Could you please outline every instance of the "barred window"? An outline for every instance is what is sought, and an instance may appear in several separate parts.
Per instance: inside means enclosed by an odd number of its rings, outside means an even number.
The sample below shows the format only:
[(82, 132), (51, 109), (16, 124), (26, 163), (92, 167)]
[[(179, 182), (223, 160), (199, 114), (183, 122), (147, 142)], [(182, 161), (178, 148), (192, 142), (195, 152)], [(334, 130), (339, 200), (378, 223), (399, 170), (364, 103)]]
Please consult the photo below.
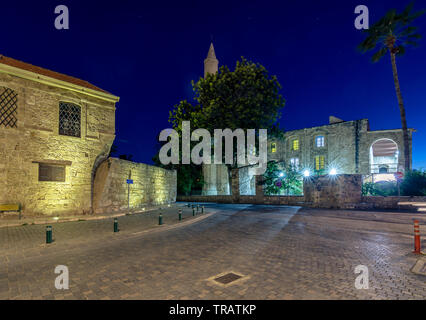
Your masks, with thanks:
[(0, 87), (0, 126), (15, 128), (17, 127), (17, 93), (11, 89), (4, 87)]
[(64, 135), (76, 137), (81, 137), (81, 110), (80, 106), (70, 103), (60, 102), (59, 109), (59, 134)]
[(61, 182), (65, 182), (65, 166), (63, 165), (56, 165), (41, 163), (39, 163), (39, 181), (46, 181)]

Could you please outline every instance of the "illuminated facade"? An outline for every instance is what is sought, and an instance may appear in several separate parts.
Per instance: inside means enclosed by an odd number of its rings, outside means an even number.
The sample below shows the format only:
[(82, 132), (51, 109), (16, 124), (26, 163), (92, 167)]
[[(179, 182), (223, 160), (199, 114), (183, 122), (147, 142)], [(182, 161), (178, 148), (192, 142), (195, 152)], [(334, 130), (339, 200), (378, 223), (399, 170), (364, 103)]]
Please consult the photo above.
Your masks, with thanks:
[[(364, 119), (352, 121), (345, 121), (331, 116), (327, 125), (285, 132), (283, 140), (268, 140), (268, 160), (274, 160), (289, 165), (294, 165), (298, 170), (311, 172), (322, 171), (328, 174), (331, 170), (338, 174), (352, 174), (357, 173), (365, 175), (378, 174), (392, 174), (399, 171), (404, 171), (404, 153), (403, 134), (401, 129), (370, 131), (368, 119)], [(410, 159), (412, 151), (412, 137), (413, 129), (409, 129)]]
[(111, 146), (115, 137), (115, 105), (119, 98), (85, 81), (38, 67), (0, 55), (0, 203), (20, 203), (25, 214), (35, 215), (40, 214), (77, 214), (88, 213), (92, 211), (93, 186), (94, 176), (97, 166), (108, 157)]

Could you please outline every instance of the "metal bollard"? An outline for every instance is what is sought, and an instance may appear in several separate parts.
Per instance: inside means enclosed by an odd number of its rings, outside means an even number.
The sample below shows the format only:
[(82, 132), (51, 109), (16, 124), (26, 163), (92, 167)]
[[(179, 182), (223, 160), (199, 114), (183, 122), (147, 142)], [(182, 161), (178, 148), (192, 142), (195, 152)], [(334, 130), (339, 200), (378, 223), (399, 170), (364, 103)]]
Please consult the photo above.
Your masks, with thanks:
[(162, 225), (163, 223), (163, 219), (161, 214), (160, 212), (159, 219), (159, 225)]
[(193, 206), (192, 211), (192, 215), (195, 216), (195, 208)]
[(421, 246), (420, 235), (419, 222), (418, 220), (414, 220), (414, 249), (413, 253), (417, 254), (421, 254)]
[(119, 231), (118, 226), (118, 218), (114, 218), (114, 232), (118, 232)]
[(203, 215), (204, 211), (204, 206), (202, 206), (201, 208), (201, 212)]
[(182, 219), (182, 211), (180, 208), (178, 212), (179, 220), (180, 222)]
[(46, 226), (46, 242), (47, 244), (52, 243), (52, 226)]
[(200, 206), (201, 205), (197, 205), (197, 214), (199, 212)]

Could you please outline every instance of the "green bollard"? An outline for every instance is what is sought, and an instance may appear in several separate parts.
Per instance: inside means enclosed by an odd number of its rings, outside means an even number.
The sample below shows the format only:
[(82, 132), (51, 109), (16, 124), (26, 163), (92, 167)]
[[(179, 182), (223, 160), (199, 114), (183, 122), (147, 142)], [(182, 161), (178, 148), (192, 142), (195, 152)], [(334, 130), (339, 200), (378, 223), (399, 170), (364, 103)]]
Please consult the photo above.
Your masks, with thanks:
[(162, 225), (163, 223), (163, 219), (161, 213), (159, 216), (159, 225)]
[(46, 242), (47, 244), (52, 243), (52, 226), (46, 226)]
[(118, 232), (119, 231), (118, 226), (118, 218), (114, 218), (114, 232)]
[(182, 211), (180, 208), (178, 212), (179, 216), (179, 221), (183, 220), (182, 219)]

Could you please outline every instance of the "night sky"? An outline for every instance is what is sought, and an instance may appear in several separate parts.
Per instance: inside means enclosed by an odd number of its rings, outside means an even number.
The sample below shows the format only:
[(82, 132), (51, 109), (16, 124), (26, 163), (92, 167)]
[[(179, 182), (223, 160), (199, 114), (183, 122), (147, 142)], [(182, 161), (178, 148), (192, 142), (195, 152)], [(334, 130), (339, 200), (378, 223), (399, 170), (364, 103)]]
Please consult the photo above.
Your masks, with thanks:
[[(86, 80), (120, 97), (116, 113), (116, 142), (120, 154), (133, 154), (135, 161), (150, 163), (156, 149), (158, 131), (170, 126), (168, 122), (169, 110), (181, 100), (192, 98), (191, 80), (203, 76), (203, 63), (212, 39), (220, 65), (225, 64), (232, 68), (241, 56), (264, 65), (270, 72), (278, 77), (286, 103), (280, 125), (287, 130), (328, 124), (329, 114), (347, 120), (369, 118), (371, 130), (400, 128), (401, 124), (394, 86), (389, 55), (375, 65), (370, 62), (370, 55), (361, 55), (355, 48), (363, 39), (362, 32), (354, 28), (354, 8), (361, 3), (369, 7), (371, 25), (390, 8), (403, 9), (410, 1), (396, 0), (255, 1), (251, 0), (204, 1), (76, 1), (16, 1), (2, 1), (0, 9), (0, 25), (1, 31), (0, 54)], [(426, 167), (426, 14), (415, 23), (424, 37), (419, 47), (407, 50), (407, 54), (397, 60), (402, 91), (407, 112), (408, 126), (417, 129), (414, 138), (413, 163), (415, 168)], [(70, 30), (56, 30), (54, 26), (54, 7), (66, 4), (70, 12)], [(426, 0), (417, 0), (415, 9), (426, 8)]]

